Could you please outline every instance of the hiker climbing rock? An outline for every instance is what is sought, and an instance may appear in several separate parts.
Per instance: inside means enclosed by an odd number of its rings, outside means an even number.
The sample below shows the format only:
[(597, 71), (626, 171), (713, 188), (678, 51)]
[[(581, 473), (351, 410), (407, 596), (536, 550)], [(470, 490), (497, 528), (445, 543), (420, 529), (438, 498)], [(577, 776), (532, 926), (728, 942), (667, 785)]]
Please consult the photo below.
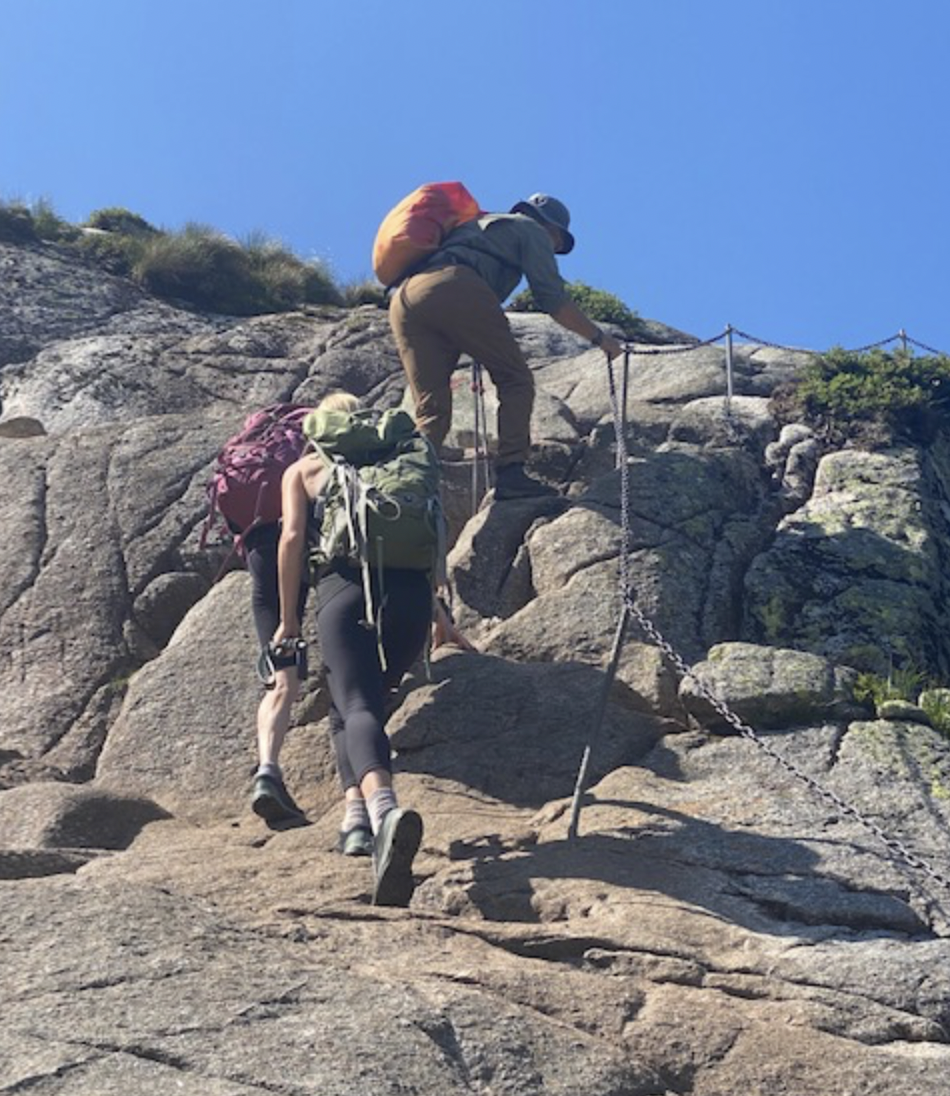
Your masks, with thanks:
[[(415, 401), (417, 425), (440, 448), (450, 428), (452, 412), (451, 376), (463, 352), (485, 366), (497, 390), (499, 400), (495, 498), (508, 499), (555, 493), (553, 489), (526, 474), (524, 466), (530, 454), (530, 422), (534, 398), (534, 382), (529, 366), (513, 335), (501, 305), (525, 276), (538, 305), (563, 327), (589, 340), (611, 359), (623, 352), (619, 342), (589, 319), (567, 293), (554, 256), (568, 254), (575, 246), (567, 206), (549, 195), (535, 194), (505, 214), (483, 214), (453, 226), (437, 249), (421, 256), (395, 286), (389, 312), (391, 326)], [(435, 188), (459, 184), (432, 184)]]
[[(432, 445), (413, 430), (412, 420), (403, 412), (386, 412), (378, 420), (358, 410), (358, 400), (347, 393), (333, 393), (305, 421), (304, 430), (317, 450), (298, 460), (283, 477), (283, 525), (279, 548), (280, 624), (273, 637), (275, 643), (293, 641), (302, 634), (297, 592), (309, 546), (308, 524), (321, 526), (313, 553), (316, 562), (317, 626), (331, 704), (329, 718), (337, 763), (346, 798), (346, 813), (339, 841), (343, 851), (374, 836), (374, 904), (407, 906), (413, 891), (412, 862), (421, 841), (423, 821), (417, 812), (400, 808), (393, 788), (391, 750), (384, 728), (387, 697), (424, 649), (433, 617), (433, 585), (445, 544), (437, 529), (439, 465)], [(382, 470), (369, 493), (355, 466)], [(399, 528), (405, 516), (409, 530), (387, 543), (385, 522)], [(370, 531), (367, 510), (376, 509), (382, 523)], [(386, 496), (385, 480), (393, 493)], [(417, 515), (415, 500), (423, 503)]]
[[(301, 819), (304, 815), (286, 787), (278, 759), (290, 722), (291, 710), (306, 672), (306, 645), (296, 644), (276, 647), (270, 642), (279, 622), (277, 553), (283, 472), (302, 454), (305, 443), (301, 425), (310, 408), (292, 404), (275, 404), (249, 414), (241, 430), (227, 441), (218, 456), (209, 487), (209, 514), (202, 536), (202, 544), (220, 515), (234, 539), (234, 551), (244, 558), (251, 580), (251, 606), (261, 650), (257, 670), (265, 689), (256, 718), (259, 763), (253, 778), (251, 805), (255, 813), (271, 823)], [(301, 583), (297, 593), (300, 613), (305, 606), (307, 587)]]
[[(277, 554), (280, 531), (278, 524), (268, 524), (252, 531), (245, 538), (246, 560), (252, 583), (252, 607), (257, 634), (262, 647), (257, 670), (265, 689), (257, 711), (257, 739), (259, 762), (253, 781), (251, 804), (255, 813), (269, 823), (303, 819), (304, 814), (286, 787), (279, 762), (279, 756), (290, 722), (292, 706), (299, 693), (302, 679), (306, 676), (306, 646), (301, 641), (278, 646), (270, 642), (279, 624), (279, 607)], [(298, 613), (303, 614), (307, 596), (307, 586), (301, 582), (298, 586)]]

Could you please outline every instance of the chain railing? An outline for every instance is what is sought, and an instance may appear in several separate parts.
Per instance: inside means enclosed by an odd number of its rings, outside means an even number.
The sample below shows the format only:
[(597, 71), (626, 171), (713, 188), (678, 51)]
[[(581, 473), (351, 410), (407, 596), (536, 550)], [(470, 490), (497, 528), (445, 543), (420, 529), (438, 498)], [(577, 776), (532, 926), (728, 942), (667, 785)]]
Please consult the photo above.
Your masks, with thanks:
[[(632, 538), (630, 514), (629, 465), (626, 441), (626, 390), (630, 356), (638, 352), (627, 345), (624, 352), (624, 407), (618, 399), (613, 363), (607, 362), (608, 385), (614, 428), (619, 476), (621, 535), (619, 559), (619, 578), (622, 600), (622, 608), (602, 689), (598, 712), (583, 754), (576, 781), (568, 833), (569, 839), (576, 840), (582, 799), (586, 792), (588, 772), (605, 716), (608, 698), (621, 656), (625, 637), (631, 617), (673, 666), (681, 678), (689, 680), (708, 703), (742, 736), (841, 815), (857, 823), (880, 843), (890, 860), (911, 870), (911, 879), (946, 917), (946, 911), (939, 898), (919, 885), (919, 876), (923, 876), (950, 897), (950, 878), (839, 796), (778, 752), (721, 700), (690, 666), (637, 604), (630, 573), (630, 558)], [(935, 354), (941, 354), (901, 333), (867, 348), (882, 346), (900, 339)], [(751, 340), (749, 335), (729, 327), (720, 337), (684, 348), (691, 350), (734, 335)], [(773, 343), (768, 345), (791, 350)]]
[[(690, 353), (725, 341), (726, 394), (725, 403), (727, 419), (731, 425), (731, 404), (734, 391), (734, 338), (742, 339), (750, 345), (793, 353), (802, 353), (820, 357), (825, 352), (807, 348), (795, 347), (758, 337), (727, 324), (721, 333), (700, 341), (661, 347), (646, 346), (628, 341), (624, 342), (626, 364), (631, 356), (658, 356)], [(947, 352), (941, 351), (910, 337), (904, 329), (900, 329), (896, 334), (860, 347), (844, 349), (846, 353), (863, 353), (899, 342), (904, 350), (911, 346), (936, 356), (947, 357)], [(625, 367), (623, 408), (626, 413), (626, 395), (627, 371)]]

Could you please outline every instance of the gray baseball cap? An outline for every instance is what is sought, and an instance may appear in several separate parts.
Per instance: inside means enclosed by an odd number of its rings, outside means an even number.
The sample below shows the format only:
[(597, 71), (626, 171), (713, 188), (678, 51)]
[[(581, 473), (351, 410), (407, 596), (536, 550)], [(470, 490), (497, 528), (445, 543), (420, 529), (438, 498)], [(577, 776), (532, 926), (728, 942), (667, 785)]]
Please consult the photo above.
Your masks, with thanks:
[(576, 242), (569, 230), (570, 216), (568, 208), (555, 197), (537, 192), (525, 201), (521, 201), (512, 206), (511, 213), (523, 213), (542, 223), (552, 224), (562, 233), (563, 245), (556, 249), (558, 254), (569, 254)]

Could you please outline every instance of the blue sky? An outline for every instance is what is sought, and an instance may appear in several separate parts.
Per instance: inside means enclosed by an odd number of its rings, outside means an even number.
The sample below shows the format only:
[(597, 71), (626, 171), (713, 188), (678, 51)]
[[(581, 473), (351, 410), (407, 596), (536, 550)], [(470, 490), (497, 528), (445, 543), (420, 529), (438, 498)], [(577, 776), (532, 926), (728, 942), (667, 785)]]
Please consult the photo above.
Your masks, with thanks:
[(948, 170), (950, 3), (934, 0), (477, 0), (0, 0), (4, 45), (0, 74), (0, 197), (50, 200), (60, 215), (77, 222), (101, 206), (123, 205), (166, 229), (202, 221), (237, 237), (261, 229), (305, 256), (326, 259), (342, 282), (369, 277), (371, 242), (381, 215), (405, 193), (426, 180), (462, 179), (486, 208), (502, 209), (538, 190), (550, 192), (570, 205), (578, 248), (561, 263), (563, 275), (614, 292), (641, 314), (705, 338), (731, 325), (766, 340), (807, 347), (860, 346), (904, 330), (927, 345), (950, 352)]

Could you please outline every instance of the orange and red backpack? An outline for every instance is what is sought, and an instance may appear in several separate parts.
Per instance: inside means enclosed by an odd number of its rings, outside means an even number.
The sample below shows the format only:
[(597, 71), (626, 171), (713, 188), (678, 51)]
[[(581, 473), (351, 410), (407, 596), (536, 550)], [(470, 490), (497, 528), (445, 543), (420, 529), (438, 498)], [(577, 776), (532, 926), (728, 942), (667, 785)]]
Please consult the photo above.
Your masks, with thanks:
[(459, 225), (477, 218), (482, 212), (478, 203), (461, 182), (427, 183), (406, 196), (386, 215), (377, 232), (373, 248), (373, 269), (379, 281), (389, 288), (440, 247), (446, 235)]

